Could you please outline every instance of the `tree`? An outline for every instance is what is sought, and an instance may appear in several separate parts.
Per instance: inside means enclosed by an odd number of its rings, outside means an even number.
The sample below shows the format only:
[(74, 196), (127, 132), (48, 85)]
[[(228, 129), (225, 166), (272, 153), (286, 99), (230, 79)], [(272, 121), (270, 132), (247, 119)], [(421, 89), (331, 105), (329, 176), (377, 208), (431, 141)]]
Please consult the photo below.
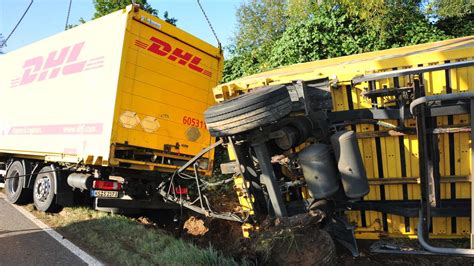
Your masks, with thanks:
[(286, 0), (252, 0), (243, 3), (236, 11), (237, 23), (237, 33), (234, 40), (236, 47), (241, 48), (255, 48), (266, 44), (278, 39), (285, 30), (286, 24)]
[(439, 18), (462, 17), (473, 13), (474, 6), (474, 2), (471, 0), (431, 0), (426, 3), (427, 8), (426, 9), (428, 14), (432, 15)]
[(286, 28), (287, 18), (287, 8), (286, 0), (251, 0), (243, 2), (236, 12), (237, 20), (237, 31), (233, 39), (233, 44), (226, 48), (233, 57), (225, 63), (224, 68), (224, 75), (223, 79), (227, 80), (244, 75), (252, 74), (265, 69), (264, 66), (270, 55), (272, 43), (280, 38)]
[(471, 0), (431, 0), (426, 3), (426, 13), (435, 23), (436, 27), (446, 32), (446, 34), (456, 37), (474, 35), (474, 2)]
[(436, 27), (445, 32), (445, 33), (454, 37), (458, 37), (474, 35), (474, 13), (470, 13), (462, 16), (453, 16), (449, 17), (441, 18), (436, 22)]
[[(103, 16), (118, 10), (122, 9), (131, 4), (131, 0), (93, 0), (93, 3), (96, 10), (92, 18), (95, 19)], [(158, 10), (154, 9), (151, 5), (147, 3), (147, 0), (135, 0), (136, 3), (140, 5), (142, 9), (151, 14), (158, 17)], [(167, 10), (164, 14), (164, 20), (171, 24), (176, 25), (177, 19), (173, 18), (170, 18)]]
[[(445, 33), (438, 23), (430, 18), (422, 8), (427, 0), (362, 0), (358, 1), (348, 0), (270, 0), (260, 1), (250, 0), (243, 3), (237, 12), (238, 24), (238, 29), (232, 45), (228, 51), (231, 56), (225, 63), (224, 74), (224, 81), (229, 81), (238, 77), (255, 73), (272, 68), (290, 64), (371, 51), (415, 44), (445, 39), (457, 35)], [(458, 34), (466, 34), (467, 29)]]
[(410, 45), (435, 41), (442, 40), (448, 38), (443, 31), (435, 27), (423, 12), (420, 5), (422, 1), (414, 0), (390, 0), (388, 6), (388, 11), (383, 19), (383, 23), (381, 23), (381, 38), (383, 42), (382, 48), (400, 47)]
[(169, 15), (168, 11), (165, 11), (163, 15), (164, 20), (169, 23), (176, 26), (177, 21), (178, 21), (177, 19), (173, 17), (169, 17)]
[(276, 41), (273, 47), (268, 66), (273, 67), (334, 57), (363, 52), (373, 50), (378, 48), (376, 40), (378, 36), (367, 31), (362, 25), (361, 20), (352, 18), (347, 12), (347, 10), (341, 7), (329, 11), (326, 7), (321, 7), (319, 11), (314, 13), (308, 20), (290, 25), (280, 39)]

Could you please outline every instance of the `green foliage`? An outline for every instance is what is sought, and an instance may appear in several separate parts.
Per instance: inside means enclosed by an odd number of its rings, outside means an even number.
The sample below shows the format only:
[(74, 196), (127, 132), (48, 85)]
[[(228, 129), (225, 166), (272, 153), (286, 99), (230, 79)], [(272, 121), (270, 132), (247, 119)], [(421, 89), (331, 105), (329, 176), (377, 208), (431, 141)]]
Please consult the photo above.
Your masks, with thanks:
[(230, 75), (224, 74), (224, 80), (228, 80), (243, 75), (254, 73), (261, 70), (260, 64), (264, 63), (270, 55), (271, 47), (273, 42), (280, 38), (285, 30), (287, 21), (286, 10), (286, 0), (251, 0), (243, 2), (236, 12), (238, 29), (234, 39), (234, 45), (230, 48), (235, 56), (232, 60), (233, 64), (226, 63), (224, 68), (228, 70)]
[(177, 19), (173, 17), (169, 17), (169, 15), (168, 11), (165, 11), (163, 15), (164, 20), (169, 23), (176, 26), (177, 21), (178, 21)]
[[(223, 81), (227, 82), (237, 78), (273, 68), (285, 65), (378, 50), (429, 42), (473, 34), (473, 16), (469, 12), (461, 16), (444, 17), (440, 15), (434, 17), (427, 12), (429, 6), (444, 6), (437, 9), (442, 14), (441, 10), (448, 10), (447, 6), (448, 0), (363, 0), (359, 1), (347, 0), (314, 0), (260, 1), (251, 0), (243, 3), (237, 14), (238, 20), (238, 29), (232, 46), (228, 51), (231, 56), (225, 63)], [(457, 7), (448, 9), (466, 13), (465, 0), (455, 0), (453, 5), (457, 3)], [(275, 23), (266, 20), (278, 17)]]
[[(132, 3), (131, 0), (93, 0), (93, 3), (96, 10), (94, 14), (92, 19), (95, 19), (124, 8)], [(147, 3), (147, 0), (135, 0), (135, 3), (140, 4), (141, 8), (147, 12), (153, 15), (158, 17), (158, 10), (154, 9), (151, 5)], [(170, 18), (168, 12), (164, 12), (164, 20), (171, 24), (176, 25), (177, 19), (173, 18)]]
[(252, 0), (243, 3), (236, 11), (238, 31), (235, 37), (236, 45), (240, 48), (251, 48), (260, 46), (278, 39), (285, 30), (286, 22), (286, 0)]
[(275, 42), (270, 59), (270, 67), (276, 67), (285, 65), (341, 56), (356, 53), (363, 52), (374, 49), (376, 44), (376, 36), (368, 33), (360, 23), (360, 20), (353, 20), (342, 7), (331, 10), (322, 9), (308, 20), (290, 26), (279, 40)]
[[(382, 30), (380, 36), (382, 40), (383, 44), (381, 48), (399, 47), (444, 39), (445, 37), (442, 32), (436, 29), (430, 23), (419, 7), (419, 1), (415, 0), (392, 0), (388, 5), (380, 30)], [(418, 34), (421, 36), (416, 36)]]
[[(130, 0), (93, 0), (94, 6), (96, 10), (96, 11), (93, 16), (93, 19), (95, 19), (124, 8), (132, 3)], [(140, 4), (142, 9), (151, 14), (157, 16), (159, 12), (155, 9), (154, 9), (148, 4), (146, 0), (136, 0), (135, 3)]]
[[(421, 21), (413, 21), (406, 24), (407, 26), (401, 29), (400, 33), (401, 38), (398, 38), (398, 42), (394, 42), (391, 47), (399, 47), (424, 43), (438, 41), (448, 38), (450, 36), (445, 35), (443, 31), (430, 24), (420, 20)], [(404, 34), (401, 33), (403, 30)]]
[(73, 237), (88, 248), (115, 265), (228, 265), (238, 265), (233, 259), (227, 258), (213, 248), (201, 249), (192, 244), (173, 237), (159, 229), (148, 229), (135, 221), (122, 216), (108, 216), (86, 221), (77, 221), (61, 228), (60, 231), (65, 232)]
[(227, 49), (231, 50), (232, 57), (224, 62), (224, 70), (223, 81), (229, 81), (242, 76), (253, 74), (268, 68), (268, 59), (271, 55), (271, 49), (273, 45), (272, 43), (267, 43), (252, 49), (245, 49), (233, 47)]
[(425, 12), (430, 19), (435, 22), (436, 27), (444, 31), (448, 35), (455, 37), (460, 37), (474, 34), (474, 0), (427, 0), (425, 7)]
[(318, 2), (320, 1), (310, 0), (288, 0), (287, 14), (288, 18), (288, 25), (294, 24), (309, 19), (314, 10), (318, 7)]
[(427, 13), (433, 16), (440, 18), (458, 17), (462, 17), (474, 13), (474, 1), (470, 0), (431, 0), (426, 4), (427, 8)]
[[(92, 251), (97, 256), (112, 265), (237, 265), (237, 262), (230, 258), (225, 257), (211, 246), (204, 249), (199, 248), (191, 243), (175, 238), (159, 228), (147, 228), (136, 220), (119, 215), (115, 215), (103, 212), (99, 212), (85, 207), (64, 208), (60, 213), (55, 214), (36, 211), (32, 203), (24, 207), (38, 218), (61, 233), (66, 235), (87, 249)], [(246, 265), (246, 260), (240, 263)]]
[(443, 18), (439, 19), (436, 23), (436, 27), (443, 31), (447, 34), (454, 37), (460, 37), (465, 36), (474, 35), (474, 13), (470, 13), (463, 16), (455, 16)]
[(251, 72), (247, 72), (248, 68), (248, 67), (243, 66), (249, 61), (246, 56), (241, 55), (237, 54), (234, 54), (233, 56), (228, 59), (227, 58), (224, 62), (224, 66), (223, 73), (222, 82), (228, 82), (243, 76), (248, 75), (253, 73)]

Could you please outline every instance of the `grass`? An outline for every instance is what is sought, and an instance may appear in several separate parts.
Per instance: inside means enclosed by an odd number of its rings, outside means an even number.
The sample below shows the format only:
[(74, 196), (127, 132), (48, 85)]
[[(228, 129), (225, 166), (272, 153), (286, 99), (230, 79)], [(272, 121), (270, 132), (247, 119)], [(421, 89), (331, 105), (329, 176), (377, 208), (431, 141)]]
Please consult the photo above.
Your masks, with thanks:
[(144, 226), (133, 220), (122, 216), (108, 216), (86, 221), (73, 223), (63, 228), (68, 233), (80, 238), (79, 241), (106, 259), (120, 265), (217, 265), (238, 265), (235, 261), (224, 257), (218, 252), (211, 247), (204, 249), (198, 248), (192, 244), (179, 239), (174, 238), (163, 231), (158, 229), (148, 229)]
[(281, 246), (286, 247), (286, 253), (290, 252), (294, 250), (299, 250), (297, 241), (296, 237), (301, 235), (296, 233), (292, 230), (288, 228), (284, 228), (273, 232), (266, 232), (260, 235), (259, 239), (257, 241), (258, 244), (256, 245), (255, 250), (260, 253), (264, 261), (265, 262), (269, 262), (272, 253), (277, 246)]
[(30, 204), (23, 207), (50, 226), (54, 228), (59, 228), (67, 226), (81, 221), (85, 221), (99, 219), (111, 216), (112, 215), (104, 212), (99, 212), (86, 207), (81, 207), (65, 208), (60, 212), (55, 214), (42, 212), (36, 210), (33, 204)]
[(239, 265), (232, 259), (225, 257), (211, 246), (205, 249), (201, 249), (190, 243), (169, 235), (166, 231), (155, 228), (148, 228), (134, 219), (119, 215), (112, 215), (107, 213), (99, 212), (84, 207), (64, 208), (59, 214), (50, 214), (36, 211), (32, 204), (24, 207), (49, 225), (68, 237), (68, 238), (93, 254), (98, 258), (114, 265)]

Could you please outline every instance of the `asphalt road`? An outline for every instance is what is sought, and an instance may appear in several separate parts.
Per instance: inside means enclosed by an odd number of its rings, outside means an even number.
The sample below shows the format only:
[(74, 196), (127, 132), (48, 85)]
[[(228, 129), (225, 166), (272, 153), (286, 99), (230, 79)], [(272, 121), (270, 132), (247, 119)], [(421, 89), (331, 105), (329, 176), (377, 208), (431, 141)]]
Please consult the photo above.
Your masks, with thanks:
[(86, 263), (45, 232), (12, 206), (4, 200), (4, 194), (0, 193), (0, 265), (83, 265), (87, 265)]

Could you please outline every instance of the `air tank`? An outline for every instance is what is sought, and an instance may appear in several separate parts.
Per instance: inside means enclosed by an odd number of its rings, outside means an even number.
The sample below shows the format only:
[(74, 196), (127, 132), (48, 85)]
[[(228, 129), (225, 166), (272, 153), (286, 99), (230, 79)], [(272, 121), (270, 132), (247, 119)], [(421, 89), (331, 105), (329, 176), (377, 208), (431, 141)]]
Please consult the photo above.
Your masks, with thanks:
[(298, 155), (299, 160), (308, 189), (311, 196), (316, 199), (321, 199), (326, 198), (334, 194), (339, 188), (340, 180), (339, 182), (339, 177), (333, 157), (330, 152), (330, 146), (323, 144), (312, 144), (301, 151)]
[(331, 136), (331, 142), (333, 147), (337, 162), (338, 169), (341, 175), (341, 179), (344, 191), (347, 197), (354, 199), (361, 198), (369, 192), (369, 186), (366, 173), (357, 141), (355, 132), (344, 130), (337, 132)]
[(92, 175), (83, 173), (71, 173), (67, 178), (67, 182), (70, 187), (82, 190), (88, 190), (92, 188), (93, 179)]

